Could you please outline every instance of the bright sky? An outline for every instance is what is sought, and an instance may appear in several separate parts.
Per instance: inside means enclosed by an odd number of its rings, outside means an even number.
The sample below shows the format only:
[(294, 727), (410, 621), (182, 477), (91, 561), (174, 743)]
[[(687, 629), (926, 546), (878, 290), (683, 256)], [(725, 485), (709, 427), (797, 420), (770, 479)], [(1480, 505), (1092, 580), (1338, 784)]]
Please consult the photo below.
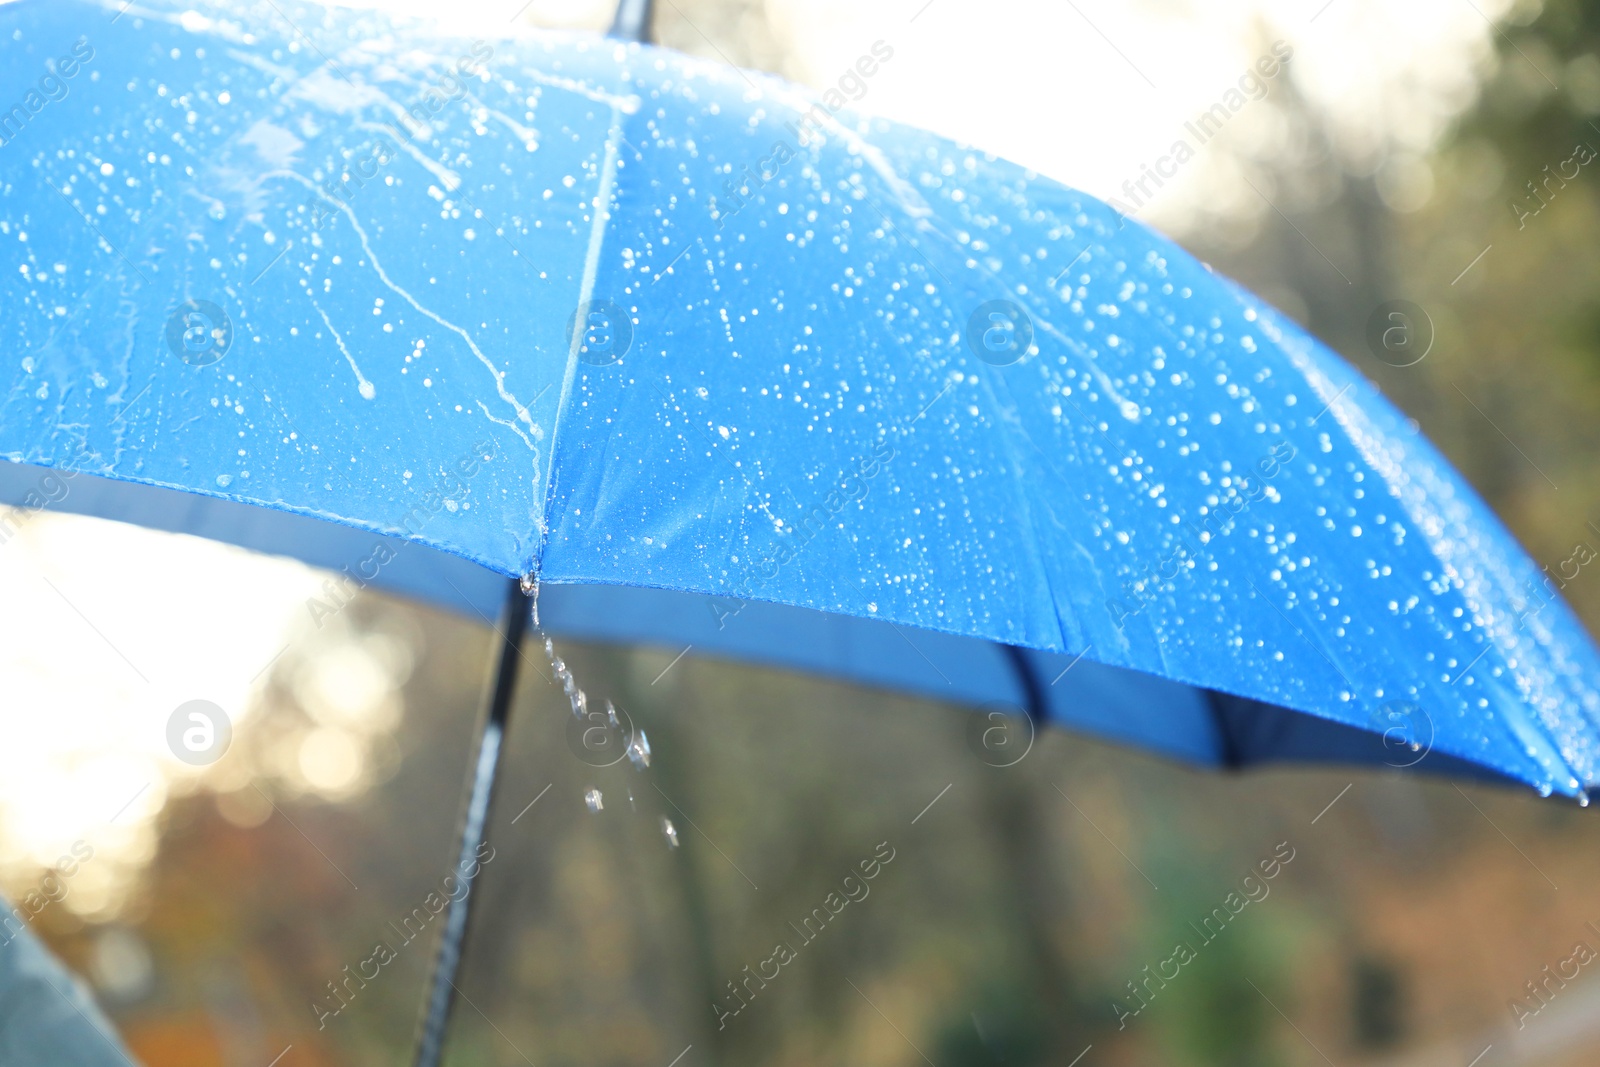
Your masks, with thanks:
[[(1359, 166), (1386, 166), (1407, 180), (1391, 206), (1418, 207), (1429, 183), (1419, 159), (1457, 113), (1472, 102), (1478, 78), (1492, 58), (1492, 19), (1502, 18), (1514, 0), (1053, 0), (763, 0), (766, 14), (793, 66), (812, 87), (828, 88), (879, 39), (895, 50), (855, 107), (972, 143), (1104, 198), (1125, 196), (1121, 186), (1168, 153), (1188, 122), (1213, 105), (1279, 40), (1292, 50), (1295, 87), (1332, 126), (1347, 159)], [(1223, 134), (1205, 144), (1139, 215), (1172, 232), (1186, 230), (1197, 213), (1247, 219), (1271, 210), (1240, 176), (1248, 160), (1266, 158), (1284, 149), (1283, 76), (1278, 75), (1265, 100), (1252, 100), (1231, 116)], [(530, 0), (522, 17), (539, 25), (606, 26), (615, 0)], [(450, 26), (458, 32), (500, 32), (524, 0), (452, 0)], [(425, 16), (438, 10), (437, 0), (342, 0), (352, 6), (379, 7)], [(694, 19), (701, 4), (656, 0), (666, 13)]]
[[(1188, 122), (1219, 100), (1276, 40), (1293, 49), (1293, 83), (1332, 124), (1347, 160), (1398, 171), (1401, 206), (1418, 206), (1430, 184), (1423, 155), (1454, 114), (1471, 102), (1475, 75), (1490, 55), (1490, 24), (1510, 0), (1196, 0), (1047, 0), (766, 0), (768, 15), (808, 83), (828, 87), (879, 39), (895, 49), (857, 106), (969, 142), (1099, 195), (1124, 198), (1123, 185), (1167, 153)], [(182, 701), (207, 698), (241, 723), (252, 713), (262, 688), (261, 671), (286, 645), (305, 636), (306, 603), (324, 577), (300, 565), (203, 542), (67, 516), (40, 515), (0, 550), (0, 673), (6, 696), (0, 715), (0, 883), (15, 893), (79, 838), (95, 847), (97, 859), (74, 878), (68, 906), (87, 915), (115, 911), (131, 875), (153, 854), (164, 798), (201, 785), (242, 792), (249, 783), (228, 760), (201, 772), (183, 765), (166, 751), (166, 719)], [(360, 780), (362, 741), (393, 718), (392, 679), (374, 669), (376, 660), (338, 630), (318, 635), (302, 688), (322, 723), (279, 760), (280, 775), (333, 796)], [(1244, 224), (1270, 209), (1243, 180), (1250, 161), (1282, 150), (1282, 74), (1263, 100), (1249, 101), (1138, 214), (1170, 232), (1183, 232), (1200, 211)], [(499, 32), (521, 0), (449, 0), (452, 32)], [(526, 11), (541, 22), (591, 26), (607, 22), (610, 0), (534, 0)], [(374, 0), (375, 6), (437, 12), (439, 0)]]

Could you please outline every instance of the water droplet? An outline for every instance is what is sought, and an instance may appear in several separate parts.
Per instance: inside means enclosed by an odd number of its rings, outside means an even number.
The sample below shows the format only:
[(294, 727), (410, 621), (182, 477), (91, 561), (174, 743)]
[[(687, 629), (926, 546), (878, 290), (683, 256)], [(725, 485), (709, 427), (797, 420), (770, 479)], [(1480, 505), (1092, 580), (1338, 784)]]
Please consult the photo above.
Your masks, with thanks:
[[(520, 583), (520, 589), (523, 594), (531, 596), (537, 593), (538, 589), (538, 580), (533, 574), (521, 576)], [(552, 648), (548, 637), (546, 643), (547, 652), (551, 652)]]
[(609, 699), (607, 702), (607, 712), (608, 724), (615, 728), (620, 728), (620, 722), (617, 716), (614, 705)]
[(661, 820), (662, 830), (665, 837), (670, 847), (676, 849), (679, 845), (679, 839), (676, 829), (670, 819), (663, 816)]
[(635, 767), (641, 770), (649, 766), (651, 755), (651, 749), (645, 732), (641, 729), (636, 732), (627, 749), (628, 757)]
[(596, 788), (590, 788), (584, 795), (585, 804), (590, 812), (600, 812), (603, 808), (603, 798), (600, 790)]
[(1590, 802), (1586, 792), (1580, 792), (1577, 797), (1579, 806), (1582, 807), (1588, 807)]
[(587, 702), (586, 695), (581, 689), (570, 695), (571, 708), (575, 717), (581, 719), (586, 718), (587, 712)]

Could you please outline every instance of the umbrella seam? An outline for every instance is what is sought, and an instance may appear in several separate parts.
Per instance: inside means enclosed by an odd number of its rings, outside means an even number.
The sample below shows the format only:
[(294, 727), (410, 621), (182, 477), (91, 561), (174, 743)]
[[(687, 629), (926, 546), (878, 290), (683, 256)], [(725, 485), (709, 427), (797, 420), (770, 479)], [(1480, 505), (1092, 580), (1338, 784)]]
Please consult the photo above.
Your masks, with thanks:
[[(624, 111), (613, 102), (611, 106), (611, 119), (590, 233), (575, 315), (587, 305), (592, 296), (599, 266), (600, 252), (610, 218), (610, 203), (616, 175), (617, 148)], [(575, 319), (569, 340), (568, 356), (552, 428), (549, 455), (544, 483), (545, 492), (539, 517), (539, 539), (534, 555), (523, 565), (524, 574), (536, 574), (542, 569), (543, 555), (549, 539), (551, 514), (559, 471), (558, 459), (563, 417), (568, 408), (576, 375), (580, 342), (585, 333)]]

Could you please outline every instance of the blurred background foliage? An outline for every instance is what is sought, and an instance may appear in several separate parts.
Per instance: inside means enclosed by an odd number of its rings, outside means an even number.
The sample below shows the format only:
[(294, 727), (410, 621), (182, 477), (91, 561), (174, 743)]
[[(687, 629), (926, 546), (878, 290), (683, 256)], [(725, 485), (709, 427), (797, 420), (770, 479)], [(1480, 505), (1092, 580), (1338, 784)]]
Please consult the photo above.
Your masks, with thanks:
[[(1583, 943), (1600, 949), (1600, 831), (1590, 813), (1527, 795), (1396, 773), (1289, 768), (1233, 776), (1203, 773), (1064, 733), (1042, 734), (1014, 767), (990, 767), (970, 743), (971, 712), (663, 650), (560, 646), (592, 698), (614, 700), (651, 739), (652, 766), (593, 766), (573, 753), (565, 701), (538, 652), (530, 650), (452, 1033), (451, 1064), (968, 1067), (999, 1065), (1242, 1067), (1334, 1063), (1402, 1067), (1590, 1064), (1600, 1031), (1600, 984), (1588, 972), (1534, 1000), (1526, 987)], [(1232, 163), (1264, 202), (1249, 220), (1201, 211), (1178, 236), (1197, 255), (1273, 300), (1350, 358), (1423, 427), (1541, 562), (1553, 563), (1595, 536), (1600, 389), (1600, 161), (1549, 181), (1581, 144), (1600, 151), (1600, 4), (1550, 0), (1501, 10), (1470, 99), (1425, 150), (1356, 142), (1293, 74), (1272, 86), (1275, 137), (1238, 147)], [(95, 988), (148, 1064), (304, 1067), (405, 1062), (433, 944), (429, 930), (320, 1026), (315, 1003), (335, 1004), (331, 988), (445, 878), (491, 636), (487, 627), (364, 594), (332, 634), (301, 635), (272, 667), (218, 774), (173, 790), (153, 812), (154, 843), (108, 897), (47, 907), (34, 923)], [(785, 48), (787, 25), (759, 0), (670, 0), (657, 12), (656, 39), (671, 47), (804, 79), (812, 72)], [(1375, 308), (1395, 298), (1421, 305), (1435, 335), (1427, 359), (1404, 368), (1377, 359), (1365, 338)], [(793, 928), (884, 841), (896, 858), (810, 943)], [(1295, 859), (1209, 944), (1193, 929), (1283, 843)], [(798, 955), (731, 1017), (731, 989), (784, 940)], [(1143, 1011), (1131, 991), (1183, 941), (1199, 949), (1174, 979), (1151, 982)], [(1595, 632), (1600, 582), (1585, 572), (1564, 593)], [(39, 882), (40, 868), (14, 855), (0, 874), (14, 899)], [(1540, 1012), (1517, 1025), (1514, 999)]]

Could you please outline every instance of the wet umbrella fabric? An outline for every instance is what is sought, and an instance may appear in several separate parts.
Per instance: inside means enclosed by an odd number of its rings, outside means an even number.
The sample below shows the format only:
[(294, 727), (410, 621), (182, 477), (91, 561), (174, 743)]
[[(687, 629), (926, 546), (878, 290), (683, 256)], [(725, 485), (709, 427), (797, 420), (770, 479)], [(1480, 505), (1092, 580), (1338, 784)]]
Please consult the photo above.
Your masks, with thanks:
[[(102, 514), (220, 538), (346, 570), (349, 580), (492, 615), (503, 575), (538, 577), (552, 631), (750, 658), (955, 700), (1011, 702), (1047, 719), (1211, 765), (1284, 758), (1366, 760), (1468, 769), (1575, 795), (1596, 779), (1598, 661), (1580, 626), (1494, 517), (1433, 449), (1349, 367), (1294, 325), (1145, 228), (1050, 180), (906, 127), (854, 117), (778, 83), (649, 48), (563, 35), (452, 39), (435, 28), (280, 4), (132, 8), (25, 2), (7, 6), (0, 105), (0, 240), (14, 266), (0, 276), (10, 361), (0, 375), (0, 490), (10, 502)], [(895, 62), (882, 41), (862, 57), (863, 78)]]
[[(1494, 517), (1405, 420), (1329, 350), (1159, 236), (1053, 181), (903, 126), (851, 117), (838, 93), (816, 100), (782, 84), (646, 48), (557, 35), (452, 39), (437, 28), (279, 3), (118, 8), (26, 1), (1, 9), (0, 132), (0, 241), (17, 269), (0, 272), (11, 363), (0, 374), (0, 499), (19, 505), (0, 537), (43, 507), (102, 515), (286, 554), (345, 573), (313, 615), (368, 585), (490, 617), (515, 578), (539, 584), (541, 620), (555, 634), (693, 648), (956, 701), (1010, 703), (1044, 719), (1209, 765), (1333, 758), (1499, 777), (1581, 797), (1596, 779), (1599, 662), (1580, 626)], [(502, 654), (466, 814), (463, 851), (482, 834), (518, 656)], [(450, 912), (417, 1062), (436, 1063), (467, 911)], [(875, 41), (855, 68), (866, 79), (895, 61), (892, 44)], [(514, 580), (503, 629), (515, 648), (528, 606)]]

